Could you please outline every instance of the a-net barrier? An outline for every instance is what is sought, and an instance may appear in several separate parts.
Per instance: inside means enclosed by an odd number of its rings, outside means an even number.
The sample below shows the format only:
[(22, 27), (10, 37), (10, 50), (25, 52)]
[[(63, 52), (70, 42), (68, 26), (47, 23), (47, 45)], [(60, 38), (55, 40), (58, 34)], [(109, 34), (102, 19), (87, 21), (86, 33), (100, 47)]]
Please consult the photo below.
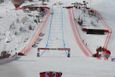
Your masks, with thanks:
[(70, 50), (72, 49), (68, 48), (38, 48), (38, 51), (37, 56), (40, 57), (40, 52), (48, 50), (54, 50), (63, 51), (67, 51), (67, 57), (70, 57)]

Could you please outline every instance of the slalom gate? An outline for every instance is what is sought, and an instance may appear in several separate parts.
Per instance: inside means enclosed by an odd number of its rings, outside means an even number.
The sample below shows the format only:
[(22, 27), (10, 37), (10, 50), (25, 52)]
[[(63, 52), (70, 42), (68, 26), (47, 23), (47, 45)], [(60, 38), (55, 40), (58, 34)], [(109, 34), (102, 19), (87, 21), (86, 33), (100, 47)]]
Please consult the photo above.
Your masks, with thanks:
[(54, 50), (63, 51), (67, 51), (67, 57), (70, 57), (70, 50), (72, 49), (68, 48), (38, 48), (38, 51), (37, 56), (40, 57), (40, 54), (41, 50), (45, 50), (43, 51), (48, 50)]

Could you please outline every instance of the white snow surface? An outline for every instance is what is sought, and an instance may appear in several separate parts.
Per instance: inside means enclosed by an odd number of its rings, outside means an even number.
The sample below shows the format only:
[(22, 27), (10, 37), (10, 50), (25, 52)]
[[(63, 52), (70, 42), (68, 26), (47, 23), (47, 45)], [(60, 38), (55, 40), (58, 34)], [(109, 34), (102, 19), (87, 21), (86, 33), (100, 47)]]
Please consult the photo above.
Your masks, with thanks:
[[(59, 71), (63, 73), (61, 77), (115, 77), (115, 62), (111, 62), (111, 60), (106, 61), (102, 59), (100, 60), (90, 57), (86, 57), (82, 51), (79, 46), (75, 41), (76, 41), (72, 30), (67, 9), (61, 7), (63, 7), (64, 6), (57, 5), (52, 7), (51, 6), (51, 11), (53, 11), (53, 17), (50, 15), (46, 26), (43, 31), (44, 35), (36, 48), (32, 48), (27, 55), (20, 58), (20, 59), (4, 65), (0, 65), (0, 76), (3, 77), (40, 77), (38, 73), (45, 71)], [(27, 44), (32, 37), (36, 30), (23, 33), (20, 34), (16, 36), (14, 35), (12, 29), (10, 32), (9, 28), (12, 23), (18, 18), (19, 18), (19, 22), (24, 17), (28, 15), (22, 12), (22, 10), (15, 10), (14, 6), (10, 2), (6, 3), (7, 2), (0, 4), (0, 9), (3, 11), (0, 11), (0, 38), (0, 47), (1, 51), (5, 49), (5, 50), (9, 50), (15, 52), (19, 51), (22, 48)], [(115, 51), (114, 53), (115, 48), (114, 46), (115, 42), (115, 38), (114, 33), (115, 33), (114, 26), (115, 14), (114, 16), (115, 8), (114, 10), (115, 5), (115, 1), (113, 0), (92, 0), (91, 7), (99, 11), (104, 18), (108, 25), (111, 27), (112, 31), (112, 36), (109, 43), (108, 47), (111, 51), (112, 53), (111, 57), (114, 58), (115, 56)], [(89, 46), (90, 46), (91, 50), (95, 49), (90, 45), (94, 45), (96, 49), (98, 44), (102, 44), (103, 40), (104, 40), (106, 35), (104, 36), (93, 36), (87, 35), (87, 36), (81, 32), (81, 37), (86, 41), (87, 41)], [(49, 47), (53, 48), (58, 47), (64, 47), (71, 48), (71, 57), (67, 59), (67, 53), (64, 51), (51, 50), (47, 51), (42, 51), (41, 53), (41, 57), (37, 57), (37, 48), (40, 47)], [(24, 26), (26, 30), (28, 26), (28, 25), (32, 24), (35, 28), (40, 25), (38, 24), (40, 23), (36, 24), (31, 21), (35, 18), (27, 18), (32, 22), (25, 22), (28, 23), (24, 25), (21, 23), (16, 23), (16, 27), (17, 26), (15, 31), (19, 31), (20, 26)], [(81, 0), (62, 0), (62, 3), (68, 5), (71, 3), (78, 1), (83, 1)], [(49, 3), (50, 4), (55, 4), (53, 3), (58, 2), (61, 0), (54, 0)], [(9, 40), (9, 39), (13, 41), (9, 44), (5, 43), (5, 40)], [(28, 38), (28, 41), (25, 43), (21, 41), (23, 41)], [(46, 45), (48, 41), (48, 46), (46, 46)], [(13, 49), (17, 47), (17, 50)], [(95, 41), (95, 40), (99, 40), (100, 41)], [(10, 38), (10, 34), (12, 35)], [(90, 3), (90, 0), (86, 0), (89, 1)], [(49, 22), (54, 21), (51, 23)], [(90, 39), (93, 38), (95, 39)], [(65, 42), (65, 47), (64, 45)]]

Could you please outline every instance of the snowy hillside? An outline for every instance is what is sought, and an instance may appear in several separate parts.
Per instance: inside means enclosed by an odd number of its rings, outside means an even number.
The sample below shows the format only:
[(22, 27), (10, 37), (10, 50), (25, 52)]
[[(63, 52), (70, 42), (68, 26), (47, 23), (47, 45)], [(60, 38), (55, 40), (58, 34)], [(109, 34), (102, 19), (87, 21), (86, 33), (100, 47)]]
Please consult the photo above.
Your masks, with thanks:
[[(38, 10), (31, 11), (27, 9), (25, 10), (20, 9), (16, 11), (12, 3), (8, 1), (8, 4), (7, 2), (0, 4), (0, 9), (3, 11), (0, 11), (0, 52), (4, 50), (13, 52), (19, 52), (24, 48), (28, 50), (26, 54), (23, 54), (26, 56), (20, 56), (20, 58), (16, 60), (6, 64), (0, 65), (0, 76), (3, 77), (40, 77), (39, 73), (41, 72), (48, 71), (53, 71), (62, 72), (62, 77), (115, 77), (115, 62), (111, 62), (111, 58), (115, 58), (115, 51), (114, 53), (115, 47), (114, 49), (115, 37), (114, 35), (115, 31), (114, 26), (115, 14), (114, 16), (115, 8), (114, 10), (115, 5), (115, 1), (113, 0), (85, 0), (89, 2), (88, 6), (92, 8), (97, 10), (103, 17), (108, 26), (112, 29), (112, 35), (109, 41), (108, 48), (111, 52), (112, 53), (109, 59), (108, 60), (104, 60), (103, 58), (99, 59), (91, 57), (90, 52), (88, 52), (88, 48), (92, 53), (95, 53), (96, 48), (100, 46), (100, 45), (103, 46), (107, 35), (88, 35), (80, 29), (83, 27), (78, 26), (77, 27), (78, 23), (75, 23), (75, 17), (77, 20), (80, 13), (81, 15), (81, 11), (77, 9), (73, 8), (69, 8), (69, 9), (63, 7), (71, 5), (71, 3), (78, 1), (78, 2), (82, 2), (84, 0), (51, 0), (48, 4), (49, 9), (46, 12), (45, 16), (42, 17), (40, 11)], [(92, 21), (97, 25), (102, 25), (96, 28), (104, 28), (102, 23), (99, 20), (99, 23), (95, 22), (96, 18), (91, 17), (87, 15), (83, 14), (81, 17), (85, 16), (84, 20), (85, 20), (88, 27), (91, 26), (90, 21)], [(34, 40), (35, 45), (31, 47), (30, 47), (33, 43)], [(42, 48), (39, 51), (38, 48)], [(69, 48), (71, 50), (65, 50)], [(70, 57), (68, 57), (68, 54), (70, 54)], [(34, 2), (37, 3), (37, 1)], [(31, 3), (26, 3), (29, 4)]]
[[(24, 43), (28, 43), (28, 42), (31, 38), (36, 30), (37, 27), (39, 22), (41, 21), (40, 19), (35, 16), (39, 16), (40, 18), (39, 13), (39, 11), (32, 11), (32, 12), (28, 10), (27, 11), (25, 10), (26, 11), (22, 10), (15, 10), (14, 7), (13, 7), (10, 5), (11, 3), (9, 3), (9, 6), (11, 6), (12, 7), (6, 7), (8, 6), (2, 4), (1, 6), (3, 6), (3, 9), (2, 7), (0, 8), (4, 10), (1, 13), (0, 11), (1, 20), (0, 18), (1, 22), (0, 24), (1, 24), (0, 28), (1, 26), (1, 37), (0, 46), (1, 44), (0, 48), (2, 52), (2, 50), (13, 51), (18, 51), (27, 44)], [(3, 16), (4, 14), (3, 13), (7, 14), (4, 16)]]
[[(115, 51), (114, 53), (115, 48), (114, 50), (115, 46), (114, 48), (115, 40), (115, 36), (114, 35), (115, 31), (114, 27), (115, 23), (114, 24), (115, 16), (114, 14), (115, 10), (113, 7), (115, 7), (114, 3), (115, 1), (113, 0), (107, 0), (109, 1), (104, 1), (94, 6), (94, 8), (97, 8), (104, 18), (107, 23), (107, 25), (108, 23), (112, 30), (112, 35), (109, 45), (108, 45), (110, 50), (113, 51), (112, 54), (113, 52), (112, 56), (115, 56)], [(103, 5), (102, 6), (102, 4), (103, 4)], [(97, 7), (98, 6), (100, 7)]]

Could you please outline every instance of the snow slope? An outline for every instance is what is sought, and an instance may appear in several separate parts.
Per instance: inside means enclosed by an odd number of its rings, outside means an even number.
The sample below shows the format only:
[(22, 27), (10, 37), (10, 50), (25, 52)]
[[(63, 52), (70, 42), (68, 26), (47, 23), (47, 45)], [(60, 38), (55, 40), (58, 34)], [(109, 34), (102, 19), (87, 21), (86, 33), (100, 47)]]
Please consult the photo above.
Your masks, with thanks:
[[(52, 26), (54, 26), (61, 23), (60, 22), (60, 20), (62, 20), (59, 15), (62, 15), (60, 11), (61, 8), (63, 10), (63, 22), (64, 38), (63, 36), (66, 46), (71, 48), (71, 56), (72, 57), (68, 58), (65, 56), (65, 52), (61, 51), (45, 51), (43, 55), (40, 57), (38, 57), (36, 56), (37, 50), (38, 47), (45, 47), (47, 41), (50, 24), (51, 17), (50, 15), (49, 20), (46, 27), (45, 26), (43, 33), (46, 34), (42, 37), (40, 38), (42, 39), (38, 46), (37, 48), (33, 48), (27, 56), (20, 57), (22, 58), (18, 60), (4, 65), (0, 65), (0, 75), (3, 77), (39, 77), (39, 72), (46, 71), (60, 71), (63, 73), (62, 77), (113, 77), (115, 76), (115, 72), (114, 67), (115, 69), (115, 63), (110, 61), (101, 60), (93, 59), (95, 58), (86, 57), (82, 52), (75, 40), (72, 30), (71, 25), (69, 19), (69, 15), (67, 9), (61, 7), (61, 6), (58, 5), (53, 7), (55, 8), (54, 11), (55, 11), (54, 14), (55, 19), (52, 20), (54, 21)], [(99, 10), (107, 22), (111, 27), (113, 30), (113, 34), (114, 34), (114, 13), (111, 14), (103, 9), (106, 6), (107, 8), (108, 6), (107, 10), (111, 11), (113, 9), (108, 9), (113, 6), (114, 6), (115, 2), (114, 4), (113, 0), (108, 0), (107, 3), (104, 1), (106, 0), (94, 0), (95, 2), (95, 8)], [(111, 47), (108, 47), (112, 50), (114, 50), (114, 35), (113, 35), (109, 46)], [(53, 33), (55, 37), (58, 33), (62, 31), (59, 29), (57, 29), (61, 27), (60, 25), (56, 29), (57, 33), (53, 30), (52, 34)], [(59, 36), (56, 40), (61, 41), (63, 41), (59, 39), (62, 35), (62, 33), (59, 33)], [(103, 2), (106, 4), (109, 3), (110, 1), (111, 5), (112, 6), (105, 5), (103, 5)], [(56, 45), (59, 43), (55, 43)], [(113, 56), (115, 55), (113, 54), (112, 54)], [(55, 12), (57, 12), (56, 14)], [(52, 37), (54, 36), (50, 36)], [(101, 9), (100, 7), (101, 6)], [(102, 7), (103, 6), (103, 8)]]
[[(73, 14), (75, 19), (76, 25), (77, 29), (78, 27), (78, 31), (80, 34), (81, 38), (83, 42), (86, 46), (87, 47), (88, 47), (93, 54), (96, 53), (96, 49), (101, 46), (105, 47), (104, 46), (106, 41), (107, 35), (107, 33), (103, 35), (100, 35), (96, 34), (98, 35), (94, 34), (88, 34), (84, 31), (82, 30), (86, 28), (87, 29), (100, 29), (105, 30), (106, 29), (106, 25), (105, 25), (101, 22), (102, 20), (95, 16), (89, 16), (87, 9), (85, 13), (83, 12), (84, 8), (78, 9), (74, 8), (73, 11), (74, 11)], [(83, 24), (81, 25), (77, 24), (77, 23), (79, 20), (79, 18), (83, 20)]]
[[(39, 12), (38, 11), (28, 12), (30, 13), (24, 12), (24, 11), (20, 9), (21, 10), (15, 10), (13, 4), (10, 2), (8, 2), (7, 6), (5, 3), (0, 5), (1, 6), (0, 8), (3, 9), (0, 13), (0, 18), (1, 16), (0, 22), (1, 20), (0, 25), (1, 25), (0, 28), (1, 28), (0, 33), (0, 46), (1, 50), (0, 53), (3, 50), (17, 52), (18, 50), (19, 52), (21, 48), (26, 45), (33, 35), (35, 33), (36, 29), (38, 23), (34, 22), (34, 20), (37, 20), (36, 15), (39, 15)], [(31, 27), (31, 30), (29, 30), (29, 27)], [(12, 7), (9, 7), (10, 6)], [(42, 17), (41, 18), (42, 20)]]

